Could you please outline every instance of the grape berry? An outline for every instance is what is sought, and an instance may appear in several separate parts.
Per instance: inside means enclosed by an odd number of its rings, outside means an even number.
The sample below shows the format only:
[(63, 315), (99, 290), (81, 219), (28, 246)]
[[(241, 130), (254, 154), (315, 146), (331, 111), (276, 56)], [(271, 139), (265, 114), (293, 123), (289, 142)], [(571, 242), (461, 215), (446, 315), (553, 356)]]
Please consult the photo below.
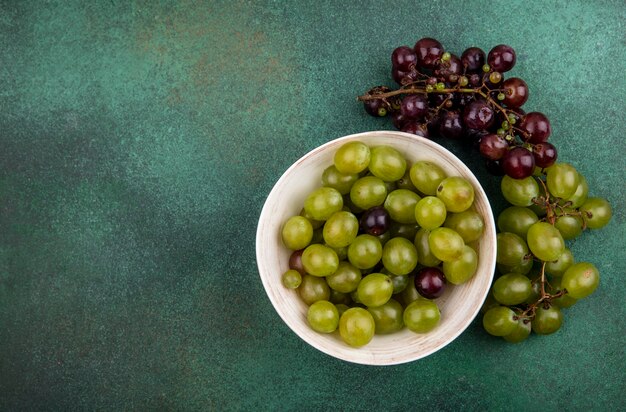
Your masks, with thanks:
[[(440, 42), (431, 38), (421, 38), (413, 47), (401, 46), (392, 52), (392, 77), (400, 87), (396, 91), (384, 86), (376, 86), (358, 98), (373, 117), (391, 116), (394, 126), (399, 130), (428, 138), (443, 137), (465, 140), (475, 145), (484, 159), (488, 171), (495, 176), (502, 176), (501, 187), (505, 199), (514, 206), (505, 209), (498, 217), (498, 240), (497, 267), (501, 275), (495, 281), (490, 295), (483, 308), (483, 324), (487, 332), (513, 343), (524, 341), (532, 331), (539, 335), (555, 333), (563, 323), (563, 309), (592, 294), (599, 284), (599, 272), (593, 264), (586, 262), (576, 263), (565, 242), (579, 236), (587, 229), (598, 229), (607, 225), (612, 215), (611, 205), (605, 199), (589, 196), (587, 182), (580, 172), (568, 163), (557, 162), (557, 148), (548, 141), (552, 133), (550, 121), (544, 113), (534, 111), (526, 113), (522, 108), (528, 99), (530, 89), (522, 78), (504, 76), (516, 65), (517, 55), (509, 45), (497, 45), (487, 53), (476, 47), (467, 48), (459, 57), (445, 50)], [(449, 264), (450, 258), (462, 263), (461, 252), (471, 273), (472, 254), (463, 248), (463, 238), (439, 248), (437, 242), (447, 229), (430, 227), (422, 219), (445, 219), (445, 215), (438, 217), (436, 205), (426, 197), (419, 202), (416, 212), (417, 222), (422, 228), (417, 232), (415, 243), (420, 260), (444, 261), (443, 270), (427, 268), (417, 273), (414, 279), (417, 290), (427, 299), (439, 296), (446, 284), (446, 270), (461, 263)], [(422, 166), (423, 170), (415, 170), (414, 183), (424, 195), (434, 196), (433, 187), (420, 187), (420, 176), (436, 176), (437, 172)], [(458, 268), (449, 280), (465, 279)], [(449, 211), (461, 199), (454, 199), (444, 205)], [(431, 250), (425, 251), (419, 245), (425, 245)]]

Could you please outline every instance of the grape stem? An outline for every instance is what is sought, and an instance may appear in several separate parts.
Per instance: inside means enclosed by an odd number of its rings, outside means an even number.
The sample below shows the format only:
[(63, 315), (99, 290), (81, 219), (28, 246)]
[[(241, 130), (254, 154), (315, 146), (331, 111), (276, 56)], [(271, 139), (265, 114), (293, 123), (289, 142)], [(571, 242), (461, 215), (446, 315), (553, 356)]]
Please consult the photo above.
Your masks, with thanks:
[(531, 320), (534, 318), (536, 310), (539, 306), (541, 304), (545, 302), (549, 305), (553, 299), (559, 298), (568, 292), (564, 289), (554, 294), (546, 293), (545, 285), (547, 281), (545, 273), (545, 267), (547, 262), (542, 262), (542, 265), (539, 279), (541, 283), (541, 294), (538, 300), (533, 303), (528, 305), (527, 309), (515, 308), (521, 312), (515, 316), (515, 319), (526, 319)]

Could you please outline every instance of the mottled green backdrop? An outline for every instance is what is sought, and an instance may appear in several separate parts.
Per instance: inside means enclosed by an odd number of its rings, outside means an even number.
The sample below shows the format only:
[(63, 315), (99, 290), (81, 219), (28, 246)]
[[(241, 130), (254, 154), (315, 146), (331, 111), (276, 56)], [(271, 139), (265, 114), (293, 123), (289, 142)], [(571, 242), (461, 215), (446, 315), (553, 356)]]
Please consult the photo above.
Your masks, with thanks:
[[(0, 410), (117, 410), (400, 409), (473, 410), (626, 410), (624, 208), (625, 193), (626, 7), (622, 0), (531, 1), (281, 1), (1, 1), (0, 6)], [(556, 334), (510, 346), (486, 335), (477, 321), (451, 345), (424, 360), (392, 367), (366, 367), (338, 361), (308, 346), (284, 325), (270, 304), (258, 276), (254, 252), (256, 223), (265, 198), (283, 171), (300, 156), (321, 143), (351, 133), (392, 127), (388, 122), (367, 117), (354, 96), (389, 79), (389, 54), (396, 45), (411, 44), (424, 35), (439, 38), (450, 51), (460, 53), (465, 47), (510, 44), (518, 51), (518, 63), (513, 73), (527, 80), (531, 93), (527, 108), (548, 114), (561, 159), (572, 163), (586, 176), (593, 194), (609, 198), (616, 210), (611, 226), (601, 231), (589, 233), (570, 245), (578, 259), (593, 261), (601, 271), (601, 285), (592, 297), (567, 310), (564, 327)], [(496, 210), (503, 208), (497, 181), (485, 173), (475, 153), (458, 143), (443, 143), (466, 160), (484, 183)]]

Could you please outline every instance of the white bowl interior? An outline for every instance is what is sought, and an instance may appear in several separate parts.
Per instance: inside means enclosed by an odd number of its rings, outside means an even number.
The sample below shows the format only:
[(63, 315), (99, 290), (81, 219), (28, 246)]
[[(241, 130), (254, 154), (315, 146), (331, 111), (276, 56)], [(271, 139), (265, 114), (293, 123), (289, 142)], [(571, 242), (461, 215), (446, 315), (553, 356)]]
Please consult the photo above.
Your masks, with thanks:
[[(493, 215), (486, 195), (475, 176), (458, 158), (441, 146), (427, 139), (407, 133), (387, 131), (375, 131), (346, 136), (327, 143), (311, 151), (292, 165), (278, 181), (267, 198), (261, 213), (257, 230), (256, 247), (257, 261), (262, 282), (270, 300), (283, 321), (300, 337), (315, 348), (334, 357), (359, 364), (378, 365), (398, 364), (419, 359), (433, 353), (451, 342), (465, 330), (478, 313), (488, 293), (495, 267), (496, 237)], [(471, 182), (475, 190), (475, 207), (485, 220), (485, 230), (479, 242), (479, 263), (476, 275), (463, 285), (449, 285), (444, 295), (436, 300), (441, 312), (441, 321), (437, 328), (427, 334), (417, 334), (406, 329), (390, 335), (376, 335), (368, 345), (360, 348), (352, 348), (343, 342), (337, 332), (330, 334), (317, 333), (308, 326), (306, 315), (308, 307), (300, 298), (296, 291), (285, 288), (281, 283), (281, 276), (288, 268), (288, 260), (291, 253), (282, 243), (280, 231), (287, 218), (300, 213), (307, 195), (316, 188), (321, 186), (321, 175), (324, 169), (332, 164), (334, 154), (341, 145), (352, 140), (358, 140), (370, 146), (389, 145), (400, 151), (410, 163), (420, 160), (435, 161), (449, 176), (462, 176)]]

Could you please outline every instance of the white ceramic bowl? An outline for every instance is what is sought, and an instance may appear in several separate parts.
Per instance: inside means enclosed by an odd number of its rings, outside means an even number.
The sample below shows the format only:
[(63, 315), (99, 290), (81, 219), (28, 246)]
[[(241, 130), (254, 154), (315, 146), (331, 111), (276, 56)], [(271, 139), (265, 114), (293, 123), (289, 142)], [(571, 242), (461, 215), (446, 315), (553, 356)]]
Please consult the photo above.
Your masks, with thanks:
[[(496, 236), (494, 220), (486, 194), (473, 174), (457, 157), (441, 146), (427, 139), (407, 133), (387, 131), (377, 131), (351, 135), (331, 141), (309, 152), (291, 166), (280, 178), (267, 198), (261, 213), (257, 229), (256, 246), (257, 261), (262, 283), (274, 307), (282, 319), (295, 333), (312, 346), (331, 356), (355, 363), (373, 365), (391, 365), (417, 360), (435, 352), (450, 343), (463, 332), (477, 315), (488, 293), (494, 275), (496, 252)], [(332, 164), (334, 154), (341, 145), (355, 139), (370, 146), (389, 145), (400, 151), (410, 163), (420, 160), (430, 160), (439, 165), (448, 175), (461, 176), (469, 180), (475, 188), (475, 207), (484, 218), (485, 230), (479, 242), (479, 262), (477, 272), (473, 278), (464, 284), (456, 286), (449, 285), (444, 295), (436, 300), (441, 312), (441, 322), (431, 333), (417, 334), (406, 329), (390, 335), (376, 335), (369, 344), (360, 348), (353, 348), (344, 343), (337, 332), (330, 334), (317, 333), (308, 326), (306, 317), (308, 306), (302, 302), (296, 291), (285, 288), (281, 282), (281, 276), (288, 268), (288, 260), (291, 253), (281, 242), (281, 228), (287, 218), (300, 213), (307, 195), (316, 188), (321, 186), (321, 176), (324, 169)]]

